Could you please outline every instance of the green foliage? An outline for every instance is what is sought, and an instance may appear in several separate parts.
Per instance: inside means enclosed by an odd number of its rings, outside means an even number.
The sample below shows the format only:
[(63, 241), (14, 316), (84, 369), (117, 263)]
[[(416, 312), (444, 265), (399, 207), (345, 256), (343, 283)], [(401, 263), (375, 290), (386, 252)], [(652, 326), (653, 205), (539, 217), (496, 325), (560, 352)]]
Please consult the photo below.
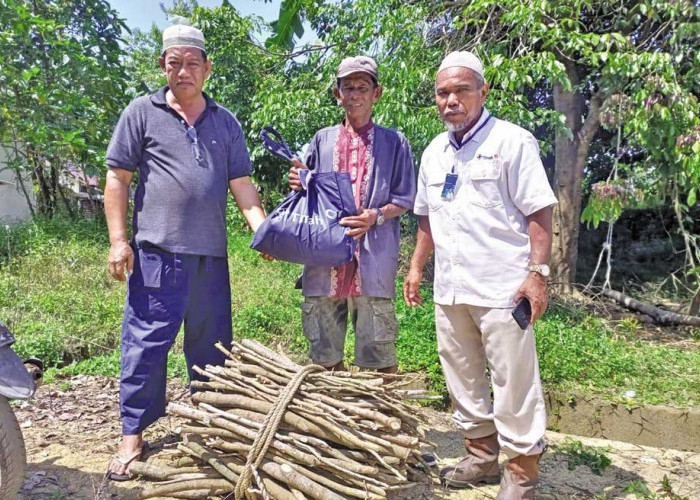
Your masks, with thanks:
[(586, 222), (597, 228), (600, 222), (614, 223), (620, 216), (625, 208), (629, 207), (641, 202), (643, 198), (643, 192), (633, 187), (629, 181), (617, 180), (611, 181), (603, 181), (593, 184), (591, 188), (591, 193), (588, 204), (584, 209), (581, 215), (581, 221)]
[[(111, 377), (119, 377), (120, 371), (120, 352), (117, 348), (107, 353), (74, 362), (60, 368), (51, 367), (46, 371), (44, 376), (45, 382), (50, 383), (64, 377), (69, 377), (77, 375), (95, 375)], [(180, 346), (178, 343), (169, 355), (167, 365), (167, 374), (169, 378), (175, 378), (186, 381), (188, 377), (185, 358)]]
[[(414, 308), (407, 306), (401, 297), (395, 301), (397, 316), (400, 327), (397, 343), (397, 353), (400, 369), (407, 372), (419, 372), (424, 374), (431, 390), (446, 397), (447, 391), (441, 365), (437, 351), (437, 345), (434, 321), (434, 308), (432, 302), (432, 290), (427, 287), (422, 287), (421, 293), (425, 301), (422, 306)], [(401, 290), (403, 285), (402, 280), (397, 280), (397, 290)]]
[(120, 61), (123, 52), (119, 44), (124, 26), (106, 0), (79, 0), (68, 2), (61, 0), (34, 2), (27, 0), (0, 0), (0, 52), (4, 55), (0, 71), (0, 143), (10, 154), (10, 166), (20, 173), (30, 172), (37, 181), (39, 208), (41, 212), (50, 216), (56, 211), (61, 195), (57, 180), (59, 172), (69, 162), (82, 166), (92, 175), (103, 167), (105, 149), (114, 122), (125, 102), (125, 79)]
[(149, 31), (134, 29), (130, 35), (125, 38), (125, 42), (128, 46), (129, 50), (125, 57), (124, 66), (129, 68), (129, 78), (127, 92), (132, 100), (139, 96), (153, 93), (167, 83), (158, 64), (158, 58), (161, 54), (162, 42), (162, 33), (154, 23)]
[(234, 334), (240, 338), (252, 338), (267, 344), (281, 344), (293, 354), (300, 355), (306, 351), (307, 342), (301, 329), (301, 320), (300, 305), (303, 299), (300, 291), (294, 289), (294, 285), (301, 271), (301, 266), (282, 262), (269, 263), (260, 258), (258, 254), (248, 249), (252, 238), (250, 233), (238, 231), (230, 237), (229, 246), (230, 257), (229, 262), (232, 278), (232, 309)]
[(171, 6), (166, 6), (165, 2), (160, 2), (160, 9), (166, 16), (166, 18), (175, 24), (190, 24), (188, 21), (199, 4), (197, 0), (171, 0)]
[(632, 493), (637, 498), (645, 500), (659, 500), (663, 499), (674, 500), (688, 500), (690, 499), (679, 495), (674, 492), (668, 476), (665, 474), (662, 480), (660, 487), (656, 493), (650, 490), (648, 486), (642, 480), (633, 480), (623, 491), (627, 493)]
[(96, 375), (112, 377), (118, 377), (120, 372), (120, 352), (117, 348), (107, 353), (94, 356), (86, 359), (74, 361), (67, 365), (60, 368), (52, 367), (46, 370), (44, 377), (45, 381), (50, 383), (61, 377), (69, 377), (77, 375)]
[(632, 337), (641, 327), (641, 323), (637, 319), (632, 317), (633, 318), (624, 318), (619, 321), (615, 327), (615, 333), (620, 335), (624, 337)]
[[(645, 79), (661, 74), (683, 74), (698, 61), (688, 60), (696, 55), (690, 40), (691, 33), (697, 32), (697, 13), (692, 2), (625, 1), (614, 5), (608, 2), (584, 0), (566, 1), (550, 0), (526, 4), (517, 0), (477, 0), (472, 2), (448, 4), (433, 11), (433, 18), (438, 22), (442, 19), (446, 34), (440, 41), (450, 48), (464, 47), (476, 50), (483, 57), (487, 70), (487, 80), (494, 83), (493, 100), (505, 102), (511, 117), (531, 130), (538, 124), (530, 101), (519, 99), (530, 89), (558, 84), (565, 91), (578, 91), (584, 97), (608, 98), (619, 93), (632, 97)], [(657, 137), (676, 138), (673, 130), (657, 129)], [(674, 68), (674, 59), (685, 63), (685, 68)], [(604, 123), (612, 125), (609, 115)]]
[[(293, 58), (279, 57), (270, 60), (272, 70), (261, 76), (254, 99), (254, 109), (251, 115), (250, 128), (255, 135), (264, 125), (273, 124), (279, 130), (293, 149), (299, 151), (320, 128), (335, 125), (342, 119), (343, 111), (336, 103), (332, 93), (338, 64), (345, 56), (363, 54), (374, 56), (380, 67), (379, 80), (385, 91), (375, 109), (374, 121), (382, 125), (397, 128), (407, 135), (417, 158), (433, 137), (443, 129), (433, 103), (433, 82), (435, 70), (443, 52), (438, 47), (430, 46), (425, 39), (429, 28), (425, 21), (428, 12), (420, 5), (384, 0), (379, 1), (359, 0), (354, 2), (306, 2), (304, 14), (318, 34), (318, 41), (299, 50), (305, 55)], [(286, 192), (286, 173), (288, 166), (266, 154), (256, 139), (249, 143), (256, 168), (256, 179), (268, 190)]]
[(207, 90), (215, 99), (234, 113), (241, 122), (247, 125), (260, 79), (269, 66), (264, 51), (255, 44), (255, 36), (260, 34), (262, 27), (259, 20), (252, 18), (243, 18), (228, 2), (218, 7), (210, 9), (196, 7), (193, 12), (192, 23), (202, 30), (205, 36), (208, 56), (212, 61), (212, 73), (207, 83)]
[(611, 459), (604, 453), (610, 448), (600, 448), (585, 446), (580, 441), (567, 438), (562, 445), (557, 447), (567, 456), (568, 462), (568, 469), (573, 470), (580, 465), (586, 465), (595, 475), (602, 475), (605, 469), (611, 464)]
[[(637, 403), (654, 403), (662, 401), (683, 407), (691, 407), (698, 404), (697, 397), (700, 392), (700, 353), (694, 350), (688, 351), (651, 345), (636, 340), (615, 339), (613, 333), (603, 320), (573, 309), (566, 309), (553, 304), (547, 314), (536, 326), (537, 347), (542, 380), (548, 386), (559, 386), (566, 390), (585, 392), (593, 388), (594, 392), (622, 401), (622, 394), (628, 390), (635, 390)], [(674, 377), (669, 377), (669, 367), (673, 367)]]
[(294, 48), (294, 36), (300, 38), (304, 32), (302, 16), (302, 10), (305, 0), (282, 0), (278, 19), (270, 24), (274, 34), (266, 40), (266, 46), (270, 48), (276, 47), (290, 50)]
[[(0, 233), (0, 269), (0, 316), (16, 334), (19, 355), (42, 357), (50, 368), (47, 375), (84, 373), (116, 375), (119, 364), (118, 346), (126, 287), (109, 277), (105, 263), (109, 247), (104, 221), (73, 221), (58, 217), (14, 227), (9, 234), (10, 254), (6, 251), (7, 236)], [(581, 311), (554, 304), (535, 327), (542, 380), (546, 388), (580, 394), (596, 393), (629, 404), (623, 396), (629, 389), (636, 392), (634, 404), (651, 403), (690, 407), (697, 405), (700, 392), (700, 351), (652, 345), (634, 339), (635, 324), (619, 323), (614, 331), (603, 321)], [(301, 329), (301, 293), (293, 288), (301, 268), (297, 265), (279, 262), (267, 263), (249, 248), (251, 233), (233, 227), (229, 241), (230, 269), (234, 334), (240, 338), (253, 338), (282, 349), (301, 362), (306, 361), (307, 341)], [(422, 373), (436, 393), (445, 395), (446, 390), (437, 352), (430, 287), (424, 287), (422, 294), (427, 299), (421, 308), (409, 308), (397, 297), (396, 308), (400, 326), (397, 348), (400, 370)], [(171, 373), (185, 377), (180, 339), (169, 362)], [(349, 335), (347, 353), (352, 356), (353, 338)]]
[(125, 287), (109, 277), (105, 264), (108, 246), (106, 226), (102, 220), (89, 220), (71, 221), (59, 216), (50, 220), (36, 219), (31, 223), (11, 228), (9, 235), (9, 243), (0, 254), (0, 315), (12, 330), (18, 332), (18, 341), (15, 347), (20, 355), (26, 357), (34, 356), (42, 358), (48, 366), (62, 365), (75, 359), (82, 359), (113, 350), (118, 344), (120, 324), (114, 320), (121, 315)]

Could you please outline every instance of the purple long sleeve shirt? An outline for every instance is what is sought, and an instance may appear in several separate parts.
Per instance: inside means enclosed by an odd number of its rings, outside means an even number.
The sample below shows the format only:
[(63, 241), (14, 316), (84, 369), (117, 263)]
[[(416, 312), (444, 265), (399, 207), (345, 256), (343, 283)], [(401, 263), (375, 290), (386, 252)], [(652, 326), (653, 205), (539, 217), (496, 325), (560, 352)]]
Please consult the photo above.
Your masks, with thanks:
[[(368, 199), (364, 208), (379, 208), (389, 203), (408, 209), (412, 209), (416, 192), (416, 177), (410, 145), (403, 134), (395, 130), (375, 125), (375, 132), (371, 171), (368, 187)], [(375, 225), (361, 238), (358, 262), (363, 296), (394, 298), (399, 249), (399, 218), (391, 218), (381, 226)], [(333, 172), (334, 149), (341, 124), (318, 131), (314, 136), (307, 151), (306, 164), (316, 172)], [(303, 296), (330, 296), (331, 267), (306, 265), (303, 271)]]

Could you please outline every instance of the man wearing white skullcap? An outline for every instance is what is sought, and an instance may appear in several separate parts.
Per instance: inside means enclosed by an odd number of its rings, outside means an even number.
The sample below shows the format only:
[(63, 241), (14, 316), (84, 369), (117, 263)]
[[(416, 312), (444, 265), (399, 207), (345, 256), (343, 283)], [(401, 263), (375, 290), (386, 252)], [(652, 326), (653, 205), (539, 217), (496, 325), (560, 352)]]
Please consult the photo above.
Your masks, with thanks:
[[(544, 437), (546, 418), (532, 325), (546, 310), (551, 238), (552, 207), (556, 202), (540, 158), (537, 140), (528, 131), (491, 115), (483, 106), (489, 90), (480, 58), (468, 51), (447, 54), (439, 67), (435, 87), (436, 104), (448, 131), (436, 137), (422, 155), (414, 212), (419, 218), (417, 243), (404, 285), (404, 298), (408, 305), (419, 305), (423, 266), (435, 250), (434, 299), (439, 355), (455, 411), (453, 418), (465, 437), (467, 457), (458, 464), (441, 470), (441, 481), (451, 487), (468, 487), (477, 483), (501, 482), (498, 500), (533, 498), (538, 476), (538, 461), (545, 448)], [(500, 477), (498, 455), (501, 448), (509, 458)], [(487, 363), (492, 381), (485, 378)], [(521, 307), (513, 309), (524, 298)]]
[[(122, 112), (107, 150), (106, 161), (109, 168), (105, 190), (105, 209), (110, 238), (109, 271), (114, 278), (124, 281), (128, 272), (128, 291), (122, 326), (121, 354), (120, 406), (123, 439), (108, 467), (107, 478), (118, 481), (129, 480), (128, 465), (142, 455), (144, 429), (165, 414), (165, 399), (167, 354), (184, 322), (184, 349), (190, 379), (198, 378), (193, 365), (223, 364), (224, 358), (213, 346), (217, 342), (229, 344), (232, 338), (229, 276), (227, 264), (226, 209), (229, 190), (252, 230), (256, 230), (265, 218), (256, 189), (250, 178), (251, 166), (243, 132), (235, 116), (203, 92), (203, 86), (211, 71), (212, 63), (207, 58), (202, 31), (190, 26), (178, 25), (164, 29), (162, 52), (159, 63), (168, 84), (153, 95), (137, 98)], [(129, 187), (135, 171), (139, 173), (134, 202), (132, 234), (128, 236), (126, 221)]]

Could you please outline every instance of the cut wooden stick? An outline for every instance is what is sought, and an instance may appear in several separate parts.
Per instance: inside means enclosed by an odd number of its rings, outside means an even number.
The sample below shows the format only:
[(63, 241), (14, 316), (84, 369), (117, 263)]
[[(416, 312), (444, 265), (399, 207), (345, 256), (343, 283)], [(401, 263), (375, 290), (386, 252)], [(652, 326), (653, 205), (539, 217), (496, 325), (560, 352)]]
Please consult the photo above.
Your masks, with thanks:
[[(206, 381), (193, 381), (192, 387), (199, 390), (192, 397), (196, 408), (180, 403), (170, 403), (168, 413), (184, 420), (176, 429), (183, 439), (174, 452), (182, 455), (171, 459), (172, 467), (137, 463), (131, 471), (160, 483), (146, 491), (148, 498), (158, 495), (192, 498), (196, 495), (227, 495), (238, 500), (297, 500), (303, 498), (330, 500), (363, 498), (373, 500), (388, 497), (393, 488), (407, 485), (410, 464), (421, 464), (420, 451), (428, 445), (415, 411), (401, 401), (399, 388), (405, 386), (403, 376), (386, 377), (376, 373), (325, 372), (316, 367), (303, 368), (282, 355), (253, 341), (246, 341), (226, 347), (219, 345), (215, 346), (228, 357), (223, 365), (194, 368)], [(272, 420), (267, 414), (274, 410), (280, 427), (266, 428)], [(279, 398), (284, 398), (286, 411), (276, 410)], [(260, 447), (259, 435), (266, 436), (265, 448)], [(239, 482), (250, 486), (244, 491)]]

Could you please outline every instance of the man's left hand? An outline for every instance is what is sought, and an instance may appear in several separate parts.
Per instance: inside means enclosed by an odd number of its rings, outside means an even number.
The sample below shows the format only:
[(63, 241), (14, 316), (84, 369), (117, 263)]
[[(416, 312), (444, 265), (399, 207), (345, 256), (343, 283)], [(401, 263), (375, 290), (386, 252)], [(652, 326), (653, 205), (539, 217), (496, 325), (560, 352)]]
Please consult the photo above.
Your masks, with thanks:
[(376, 222), (378, 214), (376, 209), (364, 209), (360, 215), (347, 217), (340, 220), (340, 225), (352, 228), (345, 232), (347, 235), (352, 237), (356, 240), (360, 239)]
[(514, 298), (516, 304), (523, 296), (528, 298), (531, 304), (532, 312), (531, 323), (535, 323), (544, 313), (547, 307), (548, 301), (548, 296), (547, 281), (545, 277), (535, 272), (530, 272), (528, 276), (519, 289)]

